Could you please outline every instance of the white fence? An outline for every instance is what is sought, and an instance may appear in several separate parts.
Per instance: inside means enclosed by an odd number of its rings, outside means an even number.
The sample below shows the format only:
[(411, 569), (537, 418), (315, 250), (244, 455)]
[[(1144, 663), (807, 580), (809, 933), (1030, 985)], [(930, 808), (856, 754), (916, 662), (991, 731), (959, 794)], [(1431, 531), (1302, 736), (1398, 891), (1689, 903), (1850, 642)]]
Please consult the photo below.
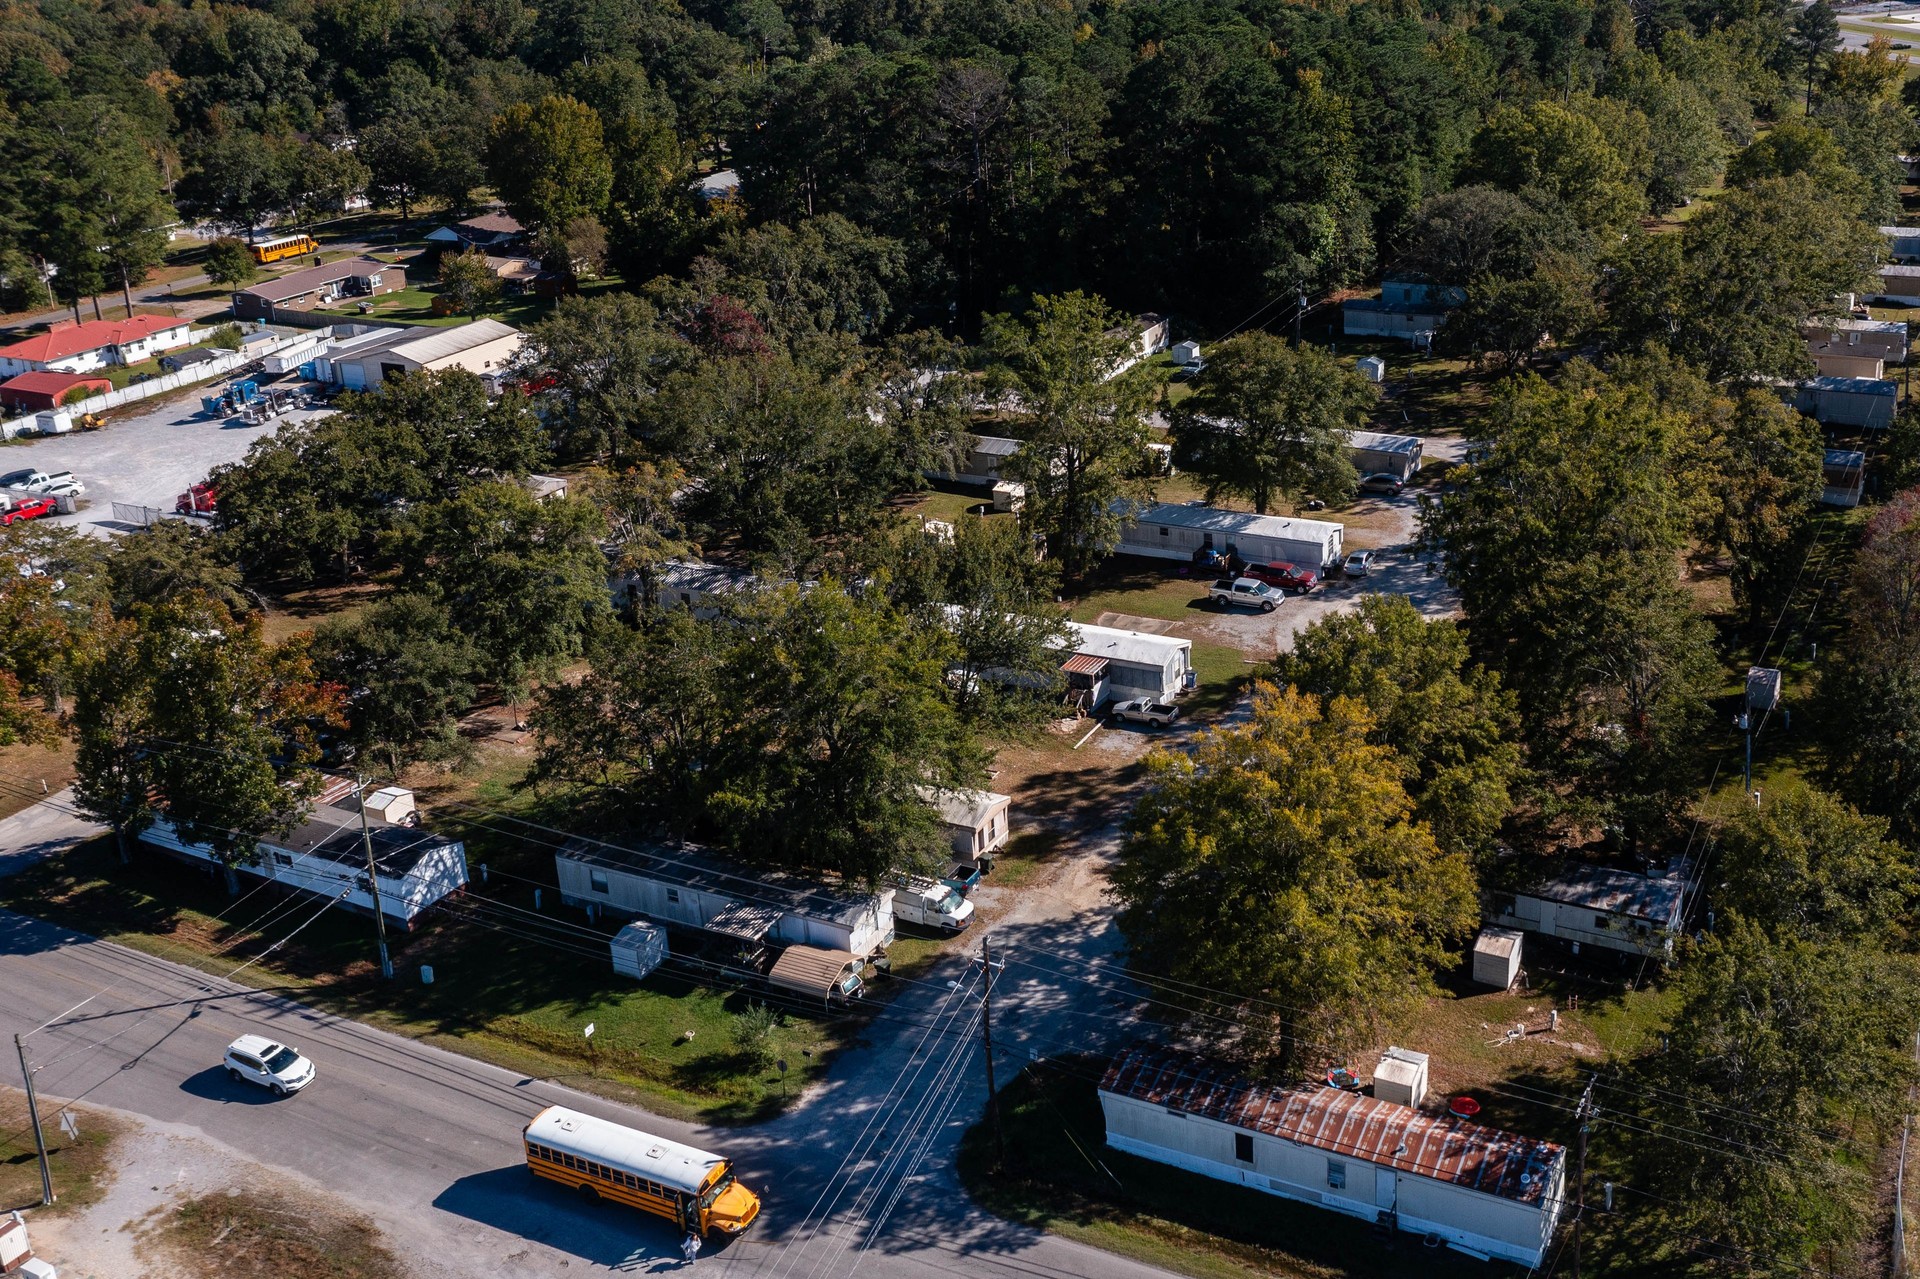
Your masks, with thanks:
[[(278, 339), (274, 342), (254, 344), (251, 348), (227, 354), (178, 372), (167, 373), (81, 401), (61, 405), (53, 412), (75, 416), (104, 411), (208, 380), (305, 339), (306, 334)], [(29, 414), (0, 422), (0, 440), (39, 432), (39, 414)]]

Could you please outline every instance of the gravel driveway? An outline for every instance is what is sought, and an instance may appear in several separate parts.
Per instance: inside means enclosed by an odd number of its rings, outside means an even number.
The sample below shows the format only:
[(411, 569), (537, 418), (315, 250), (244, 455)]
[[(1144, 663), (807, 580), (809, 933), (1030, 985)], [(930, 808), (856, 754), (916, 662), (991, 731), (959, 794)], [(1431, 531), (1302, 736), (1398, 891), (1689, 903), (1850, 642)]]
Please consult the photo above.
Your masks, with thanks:
[(253, 442), (273, 432), (282, 423), (311, 417), (331, 410), (299, 410), (260, 426), (207, 416), (200, 407), (200, 396), (209, 388), (198, 388), (138, 411), (115, 415), (102, 430), (54, 436), (26, 437), (0, 448), (0, 472), (31, 466), (46, 471), (72, 470), (88, 490), (76, 513), (48, 518), (101, 536), (129, 531), (133, 526), (114, 520), (113, 502), (138, 504), (171, 512), (178, 495), (205, 478), (215, 465), (240, 460)]

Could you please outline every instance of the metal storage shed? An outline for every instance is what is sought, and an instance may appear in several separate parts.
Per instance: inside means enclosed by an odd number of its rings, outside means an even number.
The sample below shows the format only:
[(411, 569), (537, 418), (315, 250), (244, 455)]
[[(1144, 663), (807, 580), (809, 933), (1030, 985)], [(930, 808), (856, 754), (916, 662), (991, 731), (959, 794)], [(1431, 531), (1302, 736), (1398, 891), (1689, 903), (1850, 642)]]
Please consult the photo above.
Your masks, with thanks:
[(610, 940), (613, 967), (616, 971), (635, 978), (644, 978), (658, 967), (668, 955), (668, 940), (665, 930), (646, 921), (634, 920), (624, 925)]
[(1462, 1251), (1537, 1268), (1551, 1246), (1565, 1197), (1566, 1155), (1564, 1147), (1316, 1084), (1270, 1086), (1251, 1083), (1202, 1059), (1142, 1045), (1114, 1055), (1098, 1088), (1109, 1146), (1136, 1156), (1420, 1235), (1432, 1234)]
[(1383, 1055), (1374, 1072), (1373, 1094), (1375, 1098), (1418, 1109), (1424, 1102), (1429, 1076), (1429, 1058), (1427, 1054), (1390, 1046)]
[(1477, 983), (1503, 990), (1511, 989), (1519, 974), (1523, 950), (1523, 932), (1510, 928), (1488, 927), (1482, 929), (1474, 942), (1471, 978)]
[(1885, 429), (1891, 426), (1897, 406), (1898, 384), (1891, 380), (1842, 377), (1817, 377), (1799, 385), (1795, 406), (1824, 424), (1847, 425), (1871, 429)]
[(1823, 489), (1821, 500), (1823, 504), (1846, 508), (1857, 506), (1863, 497), (1866, 454), (1856, 450), (1826, 449), (1823, 460)]
[(1249, 562), (1289, 561), (1321, 571), (1342, 561), (1344, 526), (1334, 522), (1231, 511), (1196, 503), (1156, 505), (1143, 511), (1125, 531), (1118, 549), (1125, 553), (1189, 562), (1195, 559), (1197, 551), (1232, 552)]

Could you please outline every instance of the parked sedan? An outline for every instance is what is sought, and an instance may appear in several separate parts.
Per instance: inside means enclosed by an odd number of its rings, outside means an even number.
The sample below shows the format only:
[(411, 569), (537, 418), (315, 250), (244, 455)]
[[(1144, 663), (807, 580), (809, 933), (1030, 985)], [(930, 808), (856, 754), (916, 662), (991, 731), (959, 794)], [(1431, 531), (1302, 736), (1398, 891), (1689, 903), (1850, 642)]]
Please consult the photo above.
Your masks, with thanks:
[(1356, 577), (1368, 575), (1375, 558), (1375, 552), (1370, 550), (1356, 550), (1348, 555), (1344, 567), (1346, 575)]
[(1391, 495), (1398, 494), (1404, 486), (1404, 481), (1399, 477), (1390, 473), (1374, 473), (1362, 477), (1357, 484), (1361, 491), (1383, 493)]
[(1155, 701), (1149, 698), (1138, 698), (1116, 703), (1111, 712), (1114, 719), (1147, 724), (1157, 727), (1162, 727), (1172, 724), (1179, 717), (1179, 707)]
[(1320, 574), (1315, 570), (1296, 565), (1290, 562), (1279, 561), (1260, 565), (1250, 565), (1244, 571), (1243, 576), (1254, 578), (1281, 589), (1308, 593), (1320, 584)]
[(56, 509), (55, 500), (49, 497), (33, 497), (15, 500), (8, 508), (0, 512), (0, 525), (11, 525), (17, 521), (35, 519), (50, 513)]

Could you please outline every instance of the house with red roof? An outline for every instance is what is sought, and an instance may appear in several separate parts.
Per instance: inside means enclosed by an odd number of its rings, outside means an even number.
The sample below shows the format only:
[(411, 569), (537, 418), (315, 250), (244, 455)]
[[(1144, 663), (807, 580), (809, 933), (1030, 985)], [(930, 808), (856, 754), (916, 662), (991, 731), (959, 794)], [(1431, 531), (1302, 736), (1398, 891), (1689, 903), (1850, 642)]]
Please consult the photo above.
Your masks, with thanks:
[(115, 365), (133, 365), (191, 343), (189, 321), (167, 316), (136, 315), (123, 320), (95, 321), (79, 324), (61, 321), (44, 332), (0, 347), (0, 378), (32, 372), (90, 372)]
[(0, 410), (15, 413), (39, 412), (55, 408), (65, 401), (108, 392), (114, 388), (107, 378), (85, 374), (43, 371), (21, 373), (0, 383)]

